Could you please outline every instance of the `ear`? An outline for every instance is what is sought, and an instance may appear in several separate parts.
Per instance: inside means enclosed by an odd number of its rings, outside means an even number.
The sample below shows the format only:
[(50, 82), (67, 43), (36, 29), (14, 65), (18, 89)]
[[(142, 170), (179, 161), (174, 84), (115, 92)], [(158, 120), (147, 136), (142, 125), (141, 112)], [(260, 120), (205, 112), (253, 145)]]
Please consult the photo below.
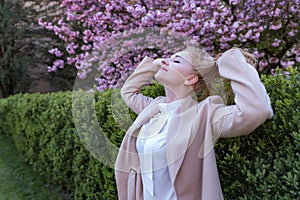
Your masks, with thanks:
[(184, 83), (186, 85), (192, 85), (196, 84), (199, 80), (199, 77), (196, 75), (189, 75), (186, 79)]

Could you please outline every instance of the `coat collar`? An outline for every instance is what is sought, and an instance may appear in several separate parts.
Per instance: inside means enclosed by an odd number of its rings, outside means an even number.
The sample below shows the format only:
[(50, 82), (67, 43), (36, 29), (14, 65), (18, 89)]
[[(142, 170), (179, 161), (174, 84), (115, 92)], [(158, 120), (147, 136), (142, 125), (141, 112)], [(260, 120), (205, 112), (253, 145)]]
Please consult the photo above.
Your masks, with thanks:
[[(160, 97), (156, 99), (140, 113), (133, 124), (134, 127), (132, 128), (138, 128), (142, 126), (148, 121), (155, 115), (159, 112), (160, 112), (159, 104), (162, 103), (166, 103), (166, 97)], [(196, 101), (190, 96), (187, 97), (182, 99), (177, 100), (179, 104), (180, 108), (181, 109), (176, 109), (175, 113), (173, 114), (177, 115), (180, 115), (186, 111), (188, 109), (195, 105), (197, 105), (197, 101)]]
[[(192, 130), (193, 116), (196, 116), (198, 109), (198, 103), (190, 96), (186, 97), (186, 98), (178, 100), (179, 106), (180, 108), (175, 110), (175, 112), (170, 123), (169, 133), (167, 137), (167, 143), (166, 147), (167, 159), (168, 160), (171, 179), (174, 183), (176, 176), (183, 161), (184, 156), (189, 144), (190, 138), (193, 132)], [(153, 104), (148, 106), (137, 118), (134, 124), (133, 129), (138, 129), (160, 111), (159, 104), (166, 102), (166, 98), (162, 98), (157, 101), (153, 102)], [(127, 133), (133, 133), (138, 134), (139, 131), (128, 130), (130, 131)], [(137, 135), (134, 136), (137, 137)]]
[[(167, 145), (166, 147), (168, 163), (171, 176), (171, 180), (174, 182), (176, 176), (183, 161), (184, 156), (189, 144), (190, 138), (193, 131), (191, 131), (193, 119), (193, 116), (197, 115), (198, 103), (190, 96), (180, 100), (180, 109), (177, 109), (172, 119), (169, 131), (170, 131), (167, 137)], [(138, 162), (139, 164), (138, 154), (136, 148), (136, 139), (139, 133), (140, 128), (147, 122), (155, 115), (159, 112), (159, 103), (166, 103), (166, 97), (160, 97), (156, 99), (139, 114), (135, 121), (132, 125), (128, 130), (124, 139), (127, 142), (123, 142), (118, 155), (116, 169), (123, 171), (130, 171), (132, 167), (138, 172), (140, 171)]]

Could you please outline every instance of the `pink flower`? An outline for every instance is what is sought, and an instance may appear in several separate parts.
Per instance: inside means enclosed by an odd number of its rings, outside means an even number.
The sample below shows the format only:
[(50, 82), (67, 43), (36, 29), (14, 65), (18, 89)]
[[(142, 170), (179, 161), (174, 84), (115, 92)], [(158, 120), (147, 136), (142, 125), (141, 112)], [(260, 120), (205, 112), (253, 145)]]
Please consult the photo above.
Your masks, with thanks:
[(60, 59), (59, 59), (54, 62), (54, 66), (56, 66), (56, 68), (63, 68), (64, 66), (64, 61)]
[(75, 54), (75, 49), (79, 48), (78, 47), (78, 45), (74, 43), (70, 43), (72, 44), (68, 44), (66, 48), (66, 50), (69, 54), (73, 55), (71, 54)]
[(86, 73), (88, 72), (84, 70), (80, 70), (77, 74), (77, 76), (81, 79), (85, 79), (86, 78), (88, 73)]
[(259, 57), (259, 52), (256, 50), (251, 53), (256, 57)]
[(271, 57), (269, 60), (270, 63), (275, 64), (279, 62), (279, 59), (275, 57)]
[(288, 32), (288, 35), (291, 37), (295, 37), (296, 35), (295, 31), (293, 30), (292, 30)]
[(190, 6), (190, 8), (194, 9), (195, 7), (196, 9), (196, 4), (195, 3), (191, 3)]
[(50, 67), (52, 66), (48, 66), (47, 70), (48, 68), (48, 72), (53, 72), (57, 71), (57, 67), (55, 66)]
[(248, 31), (245, 35), (246, 38), (250, 38), (252, 34), (252, 29), (248, 30)]
[(182, 9), (184, 9), (182, 10), (186, 12), (189, 11), (189, 6), (186, 4), (185, 4)]
[(270, 30), (277, 30), (281, 28), (282, 26), (282, 24), (280, 23), (276, 24), (272, 24), (270, 27)]
[(86, 51), (87, 51), (91, 50), (92, 46), (90, 45), (82, 45), (81, 48), (81, 50)]
[(41, 18), (38, 19), (38, 24), (41, 26), (45, 27), (47, 24), (47, 22), (43, 22), (43, 19)]
[(63, 52), (62, 52), (56, 48), (52, 49), (47, 51), (51, 54), (53, 54), (57, 57), (59, 57), (63, 56)]
[(294, 66), (295, 64), (295, 62), (290, 60), (287, 62), (288, 66)]
[(276, 38), (272, 44), (273, 47), (278, 47), (280, 44), (281, 42), (282, 41)]
[(70, 65), (74, 64), (75, 63), (77, 59), (76, 58), (68, 57), (67, 58), (67, 64)]
[(262, 32), (264, 29), (264, 27), (263, 26), (259, 26), (258, 30)]
[(289, 66), (287, 61), (285, 60), (281, 60), (280, 63), (284, 68), (287, 68)]
[(290, 12), (294, 13), (300, 10), (297, 10), (300, 8), (296, 7), (298, 6), (292, 5), (289, 10)]
[(280, 16), (281, 10), (278, 8), (276, 8), (274, 12), (274, 16), (276, 16), (276, 17)]
[(264, 68), (268, 66), (268, 62), (265, 60), (260, 60), (258, 64), (259, 68), (260, 71), (264, 69)]
[(239, 22), (237, 21), (235, 21), (232, 26), (233, 28), (237, 29), (239, 26)]
[(233, 33), (230, 35), (231, 40), (235, 40), (237, 37), (237, 35)]
[[(180, 33), (182, 38), (189, 38), (205, 47), (210, 53), (214, 54), (216, 50), (220, 51), (226, 50), (232, 46), (246, 47), (251, 51), (257, 50), (256, 54), (261, 60), (259, 64), (260, 69), (276, 66), (267, 63), (279, 64), (279, 58), (272, 58), (274, 50), (279, 47), (285, 48), (283, 44), (297, 35), (300, 14), (299, 9), (299, 0), (292, 1), (258, 0), (229, 0), (228, 4), (221, 0), (181, 1), (135, 1), (115, 0), (111, 1), (97, 0), (62, 0), (61, 5), (65, 11), (59, 17), (52, 13), (38, 20), (39, 25), (56, 34), (65, 45), (65, 49), (50, 49), (49, 52), (56, 56), (59, 60), (64, 60), (71, 67), (76, 67), (81, 70), (80, 77), (85, 79), (91, 66), (81, 61), (85, 59), (84, 53), (96, 50), (102, 53), (91, 58), (90, 61), (101, 59), (107, 64), (98, 67), (107, 70), (99, 77), (104, 81), (97, 83), (100, 90), (116, 86), (123, 77), (134, 69), (144, 56), (157, 57), (168, 56), (179, 47), (165, 50), (173, 40), (166, 42), (162, 38), (148, 37), (143, 39), (136, 37), (127, 37), (125, 42), (110, 44), (115, 38), (125, 37), (125, 31), (130, 36), (138, 33), (143, 34), (138, 28), (151, 28), (160, 30), (161, 35)], [(299, 53), (295, 53), (295, 46), (285, 49), (293, 56), (283, 55), (285, 63), (290, 65), (299, 60)], [(62, 63), (55, 61), (48, 71), (56, 71)], [(278, 30), (287, 25), (287, 32), (280, 34)], [(115, 60), (104, 60), (109, 53)], [(236, 12), (231, 12), (233, 7)], [(106, 50), (106, 47), (114, 50)], [(265, 44), (271, 42), (270, 46)], [(133, 50), (128, 53), (128, 49)], [(144, 47), (147, 42), (147, 48)], [(148, 49), (143, 51), (140, 49)]]
[(235, 5), (239, 3), (239, 0), (229, 0), (229, 3)]

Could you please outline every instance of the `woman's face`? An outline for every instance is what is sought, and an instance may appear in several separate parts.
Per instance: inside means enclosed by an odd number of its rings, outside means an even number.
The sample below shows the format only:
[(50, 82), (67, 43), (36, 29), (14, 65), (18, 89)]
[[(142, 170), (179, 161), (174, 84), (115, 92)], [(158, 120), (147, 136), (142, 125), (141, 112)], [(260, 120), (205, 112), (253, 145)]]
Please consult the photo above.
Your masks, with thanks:
[(158, 82), (167, 87), (169, 87), (173, 88), (182, 84), (191, 76), (194, 67), (187, 61), (184, 54), (177, 53), (177, 54), (172, 55), (171, 58), (165, 59), (163, 59), (162, 64), (162, 65), (157, 73), (156, 72), (155, 78)]

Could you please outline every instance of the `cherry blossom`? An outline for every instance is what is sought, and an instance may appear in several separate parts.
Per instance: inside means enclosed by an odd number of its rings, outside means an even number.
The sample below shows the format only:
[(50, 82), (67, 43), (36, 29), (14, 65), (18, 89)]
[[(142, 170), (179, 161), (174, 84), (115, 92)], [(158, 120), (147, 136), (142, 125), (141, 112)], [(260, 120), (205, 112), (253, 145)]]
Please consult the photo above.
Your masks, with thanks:
[[(96, 69), (100, 72), (95, 79), (98, 90), (119, 87), (120, 82), (126, 78), (141, 60), (144, 56), (159, 57), (165, 57), (173, 53), (163, 48), (168, 42), (149, 36), (147, 42), (158, 45), (154, 48), (150, 47), (145, 48), (145, 42), (129, 36), (150, 27), (159, 30), (162, 34), (179, 33), (185, 37), (189, 37), (193, 43), (197, 43), (205, 48), (213, 56), (235, 46), (243, 48), (256, 55), (259, 60), (258, 70), (269, 73), (276, 67), (299, 66), (300, 50), (299, 38), (300, 16), (300, 0), (279, 0), (186, 0), (182, 1), (164, 0), (144, 0), (138, 1), (112, 0), (62, 0), (60, 6), (64, 11), (62, 16), (46, 16), (38, 20), (39, 25), (55, 33), (65, 45), (65, 49), (54, 48), (48, 51), (62, 61), (55, 61), (52, 67), (48, 67), (49, 72), (60, 70), (64, 67), (76, 67), (80, 78), (85, 78)], [(125, 38), (122, 43), (110, 47), (104, 48), (113, 38)], [(97, 59), (104, 62), (96, 65), (86, 64), (87, 60), (94, 63)], [(103, 52), (94, 55), (95, 51)]]

